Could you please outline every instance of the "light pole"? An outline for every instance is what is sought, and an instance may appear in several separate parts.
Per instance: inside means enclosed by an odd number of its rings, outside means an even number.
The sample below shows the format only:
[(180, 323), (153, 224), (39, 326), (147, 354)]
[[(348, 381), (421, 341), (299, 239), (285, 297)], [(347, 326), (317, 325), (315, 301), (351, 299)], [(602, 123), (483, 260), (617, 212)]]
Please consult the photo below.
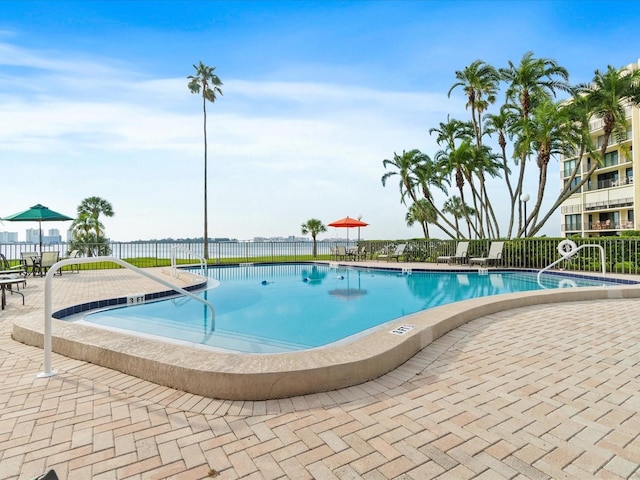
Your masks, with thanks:
[(521, 200), (524, 204), (524, 236), (526, 239), (527, 235), (527, 203), (530, 199), (530, 195), (525, 193), (520, 196), (520, 202)]
[[(360, 227), (358, 227), (358, 245), (359, 247), (360, 239)], [(361, 221), (362, 215), (363, 214), (359, 214), (357, 217), (357, 220), (360, 221)]]

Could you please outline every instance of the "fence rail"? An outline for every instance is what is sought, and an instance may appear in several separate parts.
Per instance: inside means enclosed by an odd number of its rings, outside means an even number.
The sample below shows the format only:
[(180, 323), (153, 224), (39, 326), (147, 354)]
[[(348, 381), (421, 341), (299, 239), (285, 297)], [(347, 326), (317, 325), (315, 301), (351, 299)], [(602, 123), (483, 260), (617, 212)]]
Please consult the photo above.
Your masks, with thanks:
[[(313, 261), (313, 242), (209, 242), (209, 265), (243, 263)], [(416, 239), (412, 240), (391, 240), (339, 242), (318, 242), (317, 260), (335, 260), (331, 252), (337, 246), (366, 248), (366, 259), (375, 259), (377, 255), (393, 251), (398, 243), (406, 243), (405, 257), (400, 260), (422, 262), (435, 262), (438, 256), (454, 255), (457, 244), (455, 240)], [(108, 245), (108, 255), (124, 260), (138, 267), (171, 266), (171, 257), (175, 255), (177, 264), (193, 263), (193, 255), (204, 256), (202, 243), (168, 242), (113, 242)], [(557, 247), (562, 238), (512, 239), (505, 242), (501, 264), (504, 267), (542, 269), (559, 258)], [(606, 237), (598, 238), (573, 239), (577, 245), (592, 244), (602, 245), (606, 253), (606, 271), (612, 272), (638, 274), (640, 259), (640, 238), (630, 237)], [(560, 264), (559, 268), (582, 271), (601, 272), (601, 261), (597, 252), (582, 251), (578, 257)], [(17, 244), (0, 244), (0, 250), (13, 265), (19, 263), (21, 252), (39, 252), (38, 245), (21, 243)], [(489, 251), (490, 240), (471, 240), (468, 255), (472, 257), (481, 257)], [(45, 244), (42, 251), (57, 251), (62, 259), (68, 255), (68, 244)], [(118, 268), (114, 263), (84, 265), (88, 268)], [(95, 245), (86, 245), (85, 252), (95, 251)]]

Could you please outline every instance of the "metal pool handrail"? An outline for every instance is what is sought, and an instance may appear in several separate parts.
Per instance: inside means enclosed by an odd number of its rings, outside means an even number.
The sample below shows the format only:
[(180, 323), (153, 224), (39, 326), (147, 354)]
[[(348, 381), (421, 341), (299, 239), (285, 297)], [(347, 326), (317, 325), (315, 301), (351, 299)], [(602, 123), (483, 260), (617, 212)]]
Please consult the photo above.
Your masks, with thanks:
[(44, 371), (38, 374), (37, 377), (42, 378), (56, 375), (57, 371), (53, 370), (51, 365), (52, 349), (52, 293), (51, 284), (53, 277), (58, 270), (66, 265), (79, 264), (98, 262), (112, 262), (157, 282), (208, 306), (211, 311), (212, 317), (212, 321), (215, 321), (215, 313), (213, 305), (209, 302), (182, 288), (178, 287), (163, 279), (155, 276), (116, 257), (104, 256), (97, 257), (77, 258), (64, 259), (54, 264), (48, 271), (45, 278), (45, 303), (44, 336), (43, 342), (44, 352)]
[(176, 251), (179, 250), (192, 255), (198, 259), (200, 264), (200, 268), (203, 276), (207, 276), (207, 263), (203, 256), (198, 255), (191, 250), (180, 245), (172, 246), (171, 253), (171, 269), (172, 275), (175, 279), (177, 276), (177, 270)]
[[(590, 247), (594, 247), (600, 249), (602, 272), (602, 276), (606, 275), (606, 257), (604, 248), (600, 245), (594, 244), (588, 244), (577, 246), (574, 242), (564, 241), (559, 244), (558, 249), (561, 255), (561, 258), (553, 262), (542, 269), (537, 273), (537, 281), (541, 286), (541, 282), (540, 280), (542, 273), (563, 261), (572, 258), (579, 250)], [(562, 244), (566, 242), (571, 249), (567, 251), (562, 251)]]

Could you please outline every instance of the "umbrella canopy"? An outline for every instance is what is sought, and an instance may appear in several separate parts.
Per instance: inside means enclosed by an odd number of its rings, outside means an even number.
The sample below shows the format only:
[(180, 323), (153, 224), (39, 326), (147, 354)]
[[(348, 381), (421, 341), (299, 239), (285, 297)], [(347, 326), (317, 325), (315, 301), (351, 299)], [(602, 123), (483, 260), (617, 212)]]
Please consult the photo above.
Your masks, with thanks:
[(346, 228), (363, 227), (368, 226), (368, 224), (357, 219), (354, 219), (347, 216), (347, 217), (328, 224), (329, 226), (342, 228)]
[(39, 238), (40, 254), (42, 254), (42, 237), (41, 222), (46, 221), (69, 221), (74, 219), (63, 214), (50, 210), (48, 207), (38, 204), (29, 209), (3, 218), (1, 220), (12, 221), (37, 221), (39, 229)]
[[(368, 224), (357, 219), (351, 218), (347, 216), (347, 217), (333, 222), (328, 224), (330, 227), (345, 228), (365, 227), (369, 225)], [(348, 229), (347, 231), (347, 242), (348, 240)]]

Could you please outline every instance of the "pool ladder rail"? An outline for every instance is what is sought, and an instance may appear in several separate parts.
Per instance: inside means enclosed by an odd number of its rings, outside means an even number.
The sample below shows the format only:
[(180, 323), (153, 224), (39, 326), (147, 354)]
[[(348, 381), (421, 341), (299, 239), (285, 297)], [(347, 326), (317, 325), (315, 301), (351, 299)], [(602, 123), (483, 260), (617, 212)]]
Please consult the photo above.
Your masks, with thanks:
[[(61, 260), (50, 267), (45, 277), (44, 298), (45, 296), (43, 345), (44, 355), (44, 371), (36, 375), (39, 378), (44, 378), (56, 375), (57, 371), (52, 369), (52, 313), (53, 308), (52, 291), (52, 280), (54, 275), (64, 266), (75, 264), (106, 262), (111, 262), (119, 265), (136, 273), (161, 284), (179, 293), (202, 303), (210, 309), (212, 317), (212, 330), (215, 325), (215, 313), (214, 306), (208, 301), (190, 292), (144, 270), (134, 266), (127, 262), (119, 258), (108, 256), (98, 256), (96, 257), (72, 258)], [(133, 299), (138, 297), (131, 296)]]
[(180, 246), (173, 246), (171, 250), (171, 276), (174, 278), (178, 278), (177, 257), (176, 253), (178, 250), (191, 255), (199, 260), (200, 271), (202, 276), (207, 277), (207, 263), (203, 256), (198, 255), (191, 250), (187, 248)]
[(606, 256), (604, 248), (602, 245), (594, 244), (587, 244), (579, 246), (569, 238), (559, 243), (557, 249), (561, 256), (562, 257), (546, 266), (537, 273), (537, 280), (539, 285), (545, 288), (541, 282), (541, 275), (546, 271), (563, 261), (569, 260), (581, 250), (587, 248), (598, 248), (600, 251), (602, 274), (604, 277), (606, 274)]

